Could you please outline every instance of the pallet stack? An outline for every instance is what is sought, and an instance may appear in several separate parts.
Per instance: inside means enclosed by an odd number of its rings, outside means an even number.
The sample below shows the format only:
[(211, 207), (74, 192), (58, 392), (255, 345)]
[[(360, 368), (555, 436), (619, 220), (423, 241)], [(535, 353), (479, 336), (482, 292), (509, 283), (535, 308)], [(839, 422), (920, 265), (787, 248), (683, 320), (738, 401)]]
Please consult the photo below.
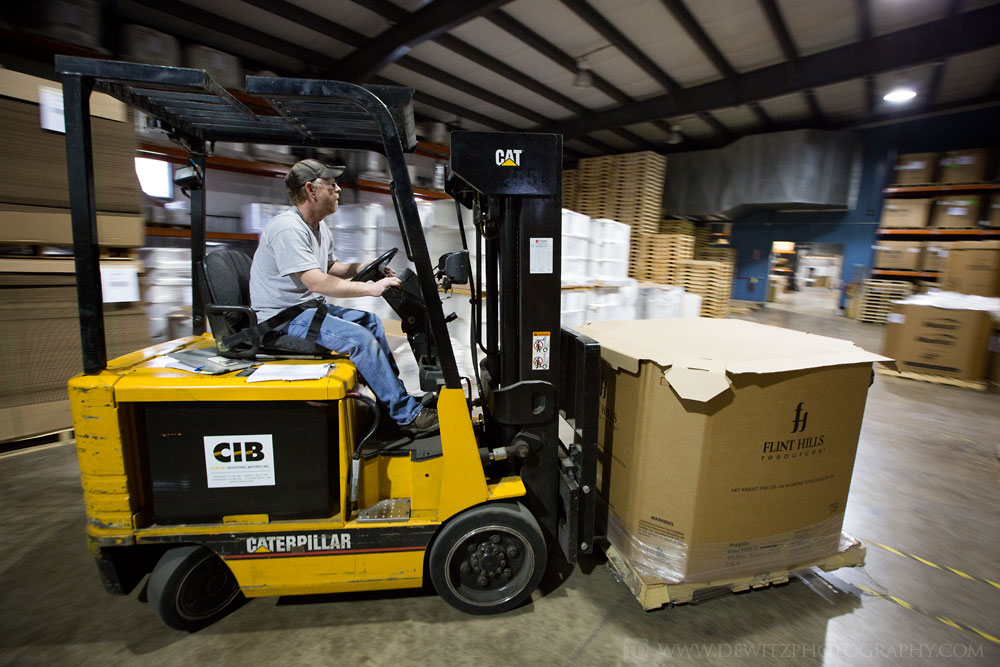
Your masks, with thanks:
[(735, 265), (737, 258), (737, 250), (729, 246), (698, 246), (696, 236), (695, 245), (695, 259), (717, 261), (729, 262)]
[(674, 234), (685, 234), (694, 237), (696, 232), (696, 228), (693, 222), (682, 220), (674, 220), (666, 219), (661, 221), (658, 226), (659, 233)]
[(682, 234), (658, 234), (640, 234), (633, 238), (629, 275), (640, 281), (681, 286), (681, 262), (694, 259), (694, 236)]
[(646, 233), (657, 233), (661, 216), (663, 191), (667, 161), (666, 157), (650, 151), (581, 159), (577, 183), (587, 184), (586, 188), (578, 188), (576, 203), (580, 211), (594, 218), (612, 219), (632, 226), (635, 232)]
[(728, 306), (731, 295), (733, 275), (733, 263), (726, 261), (694, 260), (683, 260), (679, 262), (680, 276), (680, 285), (688, 292), (699, 294), (702, 298), (701, 317), (724, 318), (728, 313)]
[(897, 281), (873, 279), (863, 281), (860, 293), (860, 302), (857, 319), (862, 322), (877, 323), (885, 323), (890, 309), (890, 302), (911, 295), (913, 287), (908, 281)]
[(579, 170), (563, 170), (562, 200), (562, 207), (574, 211), (578, 211), (577, 196), (578, 198)]

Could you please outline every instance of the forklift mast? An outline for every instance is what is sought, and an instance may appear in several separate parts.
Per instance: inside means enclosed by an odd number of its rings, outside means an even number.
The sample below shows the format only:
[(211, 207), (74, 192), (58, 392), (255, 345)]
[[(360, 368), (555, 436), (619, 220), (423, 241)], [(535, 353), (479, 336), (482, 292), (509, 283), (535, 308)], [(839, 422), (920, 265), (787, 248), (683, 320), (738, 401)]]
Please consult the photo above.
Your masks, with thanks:
[[(520, 473), (528, 493), (528, 503), (539, 522), (558, 538), (568, 560), (573, 563), (578, 553), (592, 551), (593, 522), (599, 346), (594, 342), (560, 327), (561, 264), (562, 135), (525, 133), (454, 132), (451, 136), (451, 170), (446, 192), (473, 211), (479, 280), (473, 286), (474, 355), (479, 348), (486, 354), (477, 368), (487, 440), (492, 445), (528, 452)], [(576, 443), (560, 443), (560, 412), (576, 424)], [(485, 315), (485, 335), (477, 330)]]

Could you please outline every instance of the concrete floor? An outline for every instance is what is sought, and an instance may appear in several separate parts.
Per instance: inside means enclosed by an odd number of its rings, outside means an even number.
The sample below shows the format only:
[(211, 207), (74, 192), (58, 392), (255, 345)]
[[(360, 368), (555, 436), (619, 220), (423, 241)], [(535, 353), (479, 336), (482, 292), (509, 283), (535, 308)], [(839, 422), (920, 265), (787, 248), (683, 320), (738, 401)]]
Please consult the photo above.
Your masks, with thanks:
[[(134, 593), (122, 598), (105, 594), (83, 539), (84, 514), (74, 447), (57, 444), (0, 457), (0, 630), (0, 664), (5, 665), (330, 665), (633, 665), (735, 664), (746, 665), (823, 665), (1000, 664), (1000, 644), (977, 635), (971, 627), (1000, 638), (1000, 586), (962, 577), (869, 544), (866, 567), (833, 573), (843, 590), (857, 584), (896, 597), (918, 609), (908, 609), (882, 597), (833, 591), (822, 596), (800, 580), (774, 589), (715, 598), (704, 603), (644, 612), (599, 558), (565, 572), (552, 571), (530, 604), (500, 617), (467, 617), (428, 592), (253, 600), (199, 634), (184, 634), (162, 626)], [(845, 525), (847, 532), (980, 578), (1000, 582), (1000, 450), (1000, 398), (993, 394), (878, 376), (870, 392)], [(869, 350), (880, 351), (883, 328), (836, 317), (830, 292), (809, 290), (740, 318), (853, 340)], [(967, 627), (952, 627), (936, 616)]]

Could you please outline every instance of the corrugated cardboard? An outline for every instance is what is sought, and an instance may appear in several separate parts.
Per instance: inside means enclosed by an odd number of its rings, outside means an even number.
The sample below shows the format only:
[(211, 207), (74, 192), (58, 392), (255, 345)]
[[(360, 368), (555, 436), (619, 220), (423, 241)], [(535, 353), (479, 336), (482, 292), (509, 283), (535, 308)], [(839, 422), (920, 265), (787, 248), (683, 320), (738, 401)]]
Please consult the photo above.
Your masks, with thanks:
[[(0, 242), (5, 243), (39, 244), (50, 245), (73, 245), (71, 215), (68, 209), (40, 207), (29, 207), (4, 204), (0, 204)], [(97, 212), (98, 244), (111, 247), (139, 247), (145, 244), (145, 232), (142, 215)]]
[(973, 183), (987, 180), (987, 172), (989, 156), (989, 150), (985, 148), (950, 151), (943, 154), (939, 160), (938, 179), (940, 183)]
[(939, 228), (978, 228), (979, 213), (981, 202), (979, 198), (965, 197), (942, 197), (934, 199), (933, 213), (931, 219), (931, 226)]
[(875, 246), (874, 267), (878, 268), (921, 271), (924, 242), (916, 241), (879, 241)]
[(949, 250), (948, 259), (941, 283), (944, 289), (965, 294), (993, 297), (1000, 297), (1000, 241), (964, 241), (955, 243)]
[(778, 569), (836, 552), (873, 362), (889, 359), (863, 351), (849, 342), (740, 321), (702, 318), (593, 323), (578, 330), (602, 344), (602, 393), (599, 423), (599, 490), (610, 503), (608, 538), (638, 567), (672, 580), (700, 581)]
[(927, 241), (925, 245), (922, 257), (922, 270), (932, 272), (943, 272), (945, 269), (950, 248), (957, 242)]
[(893, 185), (905, 185), (926, 184), (934, 182), (935, 173), (938, 160), (938, 153), (912, 153), (899, 155), (895, 163)]
[(884, 228), (919, 228), (928, 226), (931, 207), (933, 200), (929, 199), (888, 199), (884, 200), (879, 227)]
[(986, 218), (987, 226), (991, 228), (996, 228), (1000, 227), (1000, 196), (994, 195), (990, 204), (988, 212), (984, 217)]
[(994, 325), (992, 317), (986, 311), (942, 308), (934, 306), (902, 303), (892, 303), (885, 336), (885, 353), (895, 358), (897, 367), (903, 371), (968, 380), (981, 380), (987, 373), (988, 343)]

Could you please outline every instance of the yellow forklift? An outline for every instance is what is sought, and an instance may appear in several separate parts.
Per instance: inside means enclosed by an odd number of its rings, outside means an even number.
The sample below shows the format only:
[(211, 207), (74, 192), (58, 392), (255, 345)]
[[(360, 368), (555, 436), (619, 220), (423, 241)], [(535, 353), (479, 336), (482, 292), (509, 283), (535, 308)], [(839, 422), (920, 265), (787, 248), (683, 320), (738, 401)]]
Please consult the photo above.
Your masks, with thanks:
[[(193, 631), (212, 623), (248, 597), (415, 588), (430, 583), (445, 601), (470, 614), (502, 613), (525, 602), (538, 584), (551, 557), (573, 562), (593, 549), (600, 348), (596, 343), (560, 326), (561, 136), (513, 133), (454, 133), (447, 192), (454, 198), (463, 245), (431, 264), (403, 154), (416, 148), (411, 89), (306, 79), (247, 77), (246, 96), (235, 97), (200, 70), (57, 56), (55, 65), (62, 79), (84, 372), (68, 382), (87, 517), (86, 536), (107, 591), (127, 595), (150, 574), (145, 590), (154, 613), (171, 628)], [(402, 286), (386, 292), (418, 362), (420, 385), (436, 399), (441, 431), (423, 438), (378, 436), (379, 406), (360, 390), (364, 380), (350, 361), (320, 349), (302, 349), (256, 320), (244, 294), (251, 258), (226, 248), (205, 254), (205, 160), (218, 140), (301, 147), (377, 151), (388, 158), (392, 195), (406, 256), (416, 268), (402, 273)], [(194, 334), (110, 360), (106, 356), (88, 100), (97, 89), (148, 115), (189, 153), (191, 164), (176, 175), (190, 197)], [(438, 288), (470, 283), (474, 379), (460, 376)], [(314, 379), (253, 381), (256, 373), (313, 365), (322, 366)], [(481, 270), (473, 271), (459, 203), (473, 210), (476, 256), (484, 259)], [(377, 275), (394, 253), (391, 249), (362, 271), (361, 278)], [(197, 370), (172, 368), (178, 360)]]

